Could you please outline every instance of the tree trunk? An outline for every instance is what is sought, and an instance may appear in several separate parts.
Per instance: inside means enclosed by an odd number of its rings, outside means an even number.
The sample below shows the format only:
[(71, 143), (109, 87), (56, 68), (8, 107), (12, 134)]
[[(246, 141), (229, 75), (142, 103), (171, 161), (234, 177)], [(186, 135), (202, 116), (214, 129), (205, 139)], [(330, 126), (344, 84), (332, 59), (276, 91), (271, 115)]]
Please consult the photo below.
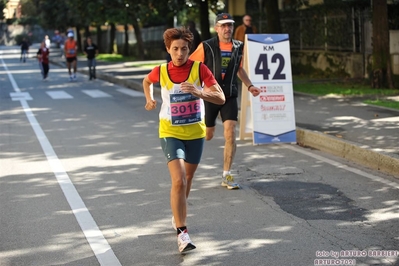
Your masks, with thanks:
[(197, 5), (199, 5), (200, 9), (199, 14), (200, 12), (200, 24), (201, 36), (202, 40), (206, 40), (211, 38), (210, 29), (208, 6), (208, 1), (196, 0)]
[(76, 39), (78, 47), (78, 51), (81, 52), (83, 51), (82, 42), (81, 34), (80, 32), (81, 28), (80, 26), (76, 26)]
[(372, 76), (372, 84), (371, 84), (373, 88), (380, 88), (385, 87), (394, 88), (391, 65), (389, 46), (389, 32), (388, 19), (387, 0), (373, 0), (372, 4), (373, 6), (373, 15), (372, 19), (373, 25), (373, 60), (371, 78)]
[(271, 34), (275, 34), (282, 33), (281, 25), (280, 20), (280, 13), (278, 5), (278, 0), (265, 0), (266, 17), (267, 23), (266, 32)]
[(101, 25), (97, 25), (96, 29), (97, 31), (97, 41), (96, 45), (97, 43), (99, 53), (102, 53), (103, 52), (102, 37), (102, 32)]
[(84, 28), (85, 32), (84, 38), (88, 38), (86, 37), (90, 36), (90, 27), (86, 25)]
[(128, 30), (128, 26), (127, 22), (124, 26), (124, 32), (125, 40), (124, 45), (123, 56), (129, 56), (129, 41)]
[(142, 60), (146, 59), (145, 58), (145, 54), (144, 45), (141, 32), (141, 29), (137, 21), (137, 19), (133, 18), (132, 24), (133, 26), (136, 39), (137, 49), (137, 59)]
[(108, 52), (110, 54), (112, 54), (116, 52), (114, 49), (115, 38), (116, 34), (116, 27), (114, 23), (110, 23), (110, 36)]

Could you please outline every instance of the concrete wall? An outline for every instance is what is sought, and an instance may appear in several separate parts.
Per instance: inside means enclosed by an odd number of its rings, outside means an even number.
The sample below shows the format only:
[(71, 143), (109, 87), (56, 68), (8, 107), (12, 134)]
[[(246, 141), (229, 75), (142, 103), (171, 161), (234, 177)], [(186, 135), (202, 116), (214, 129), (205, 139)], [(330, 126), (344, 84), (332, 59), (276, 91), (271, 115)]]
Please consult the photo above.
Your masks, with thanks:
[[(368, 78), (368, 74), (367, 70), (372, 63), (372, 46), (368, 49), (366, 49), (367, 53), (335, 52), (328, 52), (316, 50), (309, 50), (291, 51), (291, 60), (293, 64), (301, 64), (305, 66), (310, 66), (325, 71), (340, 72), (344, 71), (352, 78)], [(394, 75), (399, 75), (399, 30), (390, 30), (390, 49), (392, 70)]]

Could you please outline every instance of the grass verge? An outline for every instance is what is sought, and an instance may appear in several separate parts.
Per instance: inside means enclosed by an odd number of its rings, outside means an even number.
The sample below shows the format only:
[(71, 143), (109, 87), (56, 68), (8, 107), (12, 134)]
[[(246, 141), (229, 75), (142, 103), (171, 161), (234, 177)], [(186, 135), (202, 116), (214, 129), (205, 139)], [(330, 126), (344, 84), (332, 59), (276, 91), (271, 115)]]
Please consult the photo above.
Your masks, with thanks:
[(100, 54), (95, 58), (98, 60), (106, 62), (114, 63), (123, 62), (133, 61), (136, 59), (133, 57), (126, 57), (119, 54)]
[(399, 101), (388, 98), (388, 96), (392, 96), (399, 95), (399, 89), (374, 89), (367, 85), (359, 83), (300, 83), (293, 85), (294, 91), (306, 93), (314, 95), (322, 96), (329, 95), (352, 96), (361, 96), (366, 98), (363, 101), (364, 103), (374, 105), (391, 108), (399, 110)]
[(99, 54), (96, 58), (97, 60), (105, 62), (114, 63), (118, 63), (129, 62), (125, 64), (128, 67), (141, 67), (152, 68), (160, 64), (158, 63), (144, 63), (140, 61), (141, 62), (135, 62), (136, 59), (133, 57), (125, 57), (121, 55), (117, 54)]
[(139, 67), (152, 68), (156, 66), (158, 66), (161, 64), (159, 63), (139, 63), (132, 62), (124, 64), (128, 67)]
[(373, 105), (385, 107), (394, 109), (398, 109), (399, 111), (399, 101), (387, 100), (365, 100), (364, 103)]
[(294, 84), (294, 91), (302, 92), (321, 96), (331, 94), (346, 96), (386, 96), (399, 95), (399, 89), (375, 89), (363, 84), (356, 84), (334, 83), (304, 83), (302, 84)]

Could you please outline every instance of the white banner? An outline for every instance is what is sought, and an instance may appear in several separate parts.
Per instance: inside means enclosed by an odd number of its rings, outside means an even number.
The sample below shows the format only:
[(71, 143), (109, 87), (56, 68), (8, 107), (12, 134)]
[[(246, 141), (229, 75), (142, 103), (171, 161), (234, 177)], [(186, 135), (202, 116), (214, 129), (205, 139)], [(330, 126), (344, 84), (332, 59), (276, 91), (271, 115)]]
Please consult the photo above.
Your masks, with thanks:
[(256, 144), (296, 142), (296, 128), (291, 66), (289, 39), (288, 34), (246, 34), (245, 57), (247, 61), (247, 73), (254, 86), (260, 88), (262, 93), (257, 97), (250, 97), (251, 101), (251, 111), (253, 138), (253, 143)]

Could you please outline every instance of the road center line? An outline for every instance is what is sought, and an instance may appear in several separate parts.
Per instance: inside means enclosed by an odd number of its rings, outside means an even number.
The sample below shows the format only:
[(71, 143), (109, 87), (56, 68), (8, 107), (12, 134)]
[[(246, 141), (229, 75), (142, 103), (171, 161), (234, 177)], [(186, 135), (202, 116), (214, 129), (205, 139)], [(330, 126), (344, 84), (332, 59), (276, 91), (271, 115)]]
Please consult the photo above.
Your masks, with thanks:
[[(46, 156), (52, 170), (77, 220), (91, 248), (99, 261), (100, 265), (113, 265), (117, 266), (121, 265), (118, 259), (88, 210), (83, 201), (62, 165), (48, 139), (39, 124), (25, 99), (21, 99), (20, 102), (23, 109), (35, 133)], [(3, 59), (0, 57), (3, 66), (6, 71), (15, 92), (20, 92), (20, 90), (12, 75), (8, 69)]]

